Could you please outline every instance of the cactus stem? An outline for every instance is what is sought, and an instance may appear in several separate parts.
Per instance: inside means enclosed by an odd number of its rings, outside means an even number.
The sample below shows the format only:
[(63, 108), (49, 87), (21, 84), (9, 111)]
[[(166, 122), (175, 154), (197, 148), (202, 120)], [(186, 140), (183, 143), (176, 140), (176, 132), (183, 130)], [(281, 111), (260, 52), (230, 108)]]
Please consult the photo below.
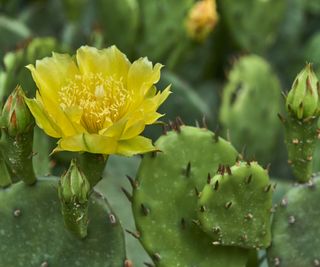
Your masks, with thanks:
[(132, 203), (132, 196), (125, 188), (121, 187), (121, 189), (124, 194), (128, 200), (128, 201)]
[(141, 236), (139, 232), (138, 231), (134, 232), (127, 229), (125, 229), (126, 232), (135, 238), (139, 240)]

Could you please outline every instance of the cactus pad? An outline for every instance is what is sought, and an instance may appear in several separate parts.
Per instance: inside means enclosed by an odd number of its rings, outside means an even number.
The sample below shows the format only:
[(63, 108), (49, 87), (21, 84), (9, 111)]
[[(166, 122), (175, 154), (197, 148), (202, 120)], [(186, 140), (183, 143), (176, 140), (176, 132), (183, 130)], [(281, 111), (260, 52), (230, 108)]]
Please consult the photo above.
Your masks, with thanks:
[(28, 186), (21, 182), (14, 185), (6, 189), (0, 190), (0, 218), (0, 237), (1, 241), (0, 252), (0, 258), (1, 266), (9, 266), (20, 267), (24, 266), (37, 267), (43, 266), (62, 267), (74, 266), (111, 267), (122, 267), (125, 259), (124, 242), (123, 233), (120, 224), (104, 199), (96, 193), (92, 195), (89, 208), (89, 216), (90, 220), (87, 239), (81, 240), (76, 238), (65, 229), (60, 209), (60, 204), (57, 191), (57, 179), (50, 178), (40, 180), (33, 186)]
[(156, 154), (146, 155), (143, 159), (139, 169), (133, 196), (133, 211), (141, 242), (153, 259), (156, 266), (161, 267), (195, 266), (200, 267), (224, 267), (229, 266), (236, 267), (245, 266), (247, 258), (247, 251), (241, 248), (217, 246), (213, 244), (211, 238), (199, 229), (196, 218), (197, 198), (198, 192), (206, 184), (208, 172), (215, 172), (220, 164), (234, 164), (238, 153), (228, 142), (215, 136), (215, 134), (206, 129), (202, 129), (184, 126), (178, 126), (175, 132), (171, 131), (157, 140), (156, 145), (161, 151)]
[(228, 82), (223, 90), (222, 103), (220, 110), (220, 120), (224, 127), (230, 131), (231, 141), (239, 151), (245, 146), (246, 150), (246, 158), (254, 158), (267, 165), (274, 157), (274, 150), (278, 143), (278, 138), (280, 131), (280, 125), (276, 114), (280, 112), (281, 98), (281, 87), (278, 79), (272, 70), (271, 66), (262, 58), (258, 56), (252, 55), (240, 58), (234, 65), (228, 76)]
[(319, 225), (320, 211), (319, 207), (320, 195), (320, 177), (316, 177), (312, 182), (292, 188), (281, 201), (274, 215), (272, 226), (273, 239), (272, 240), (272, 245), (268, 250), (268, 259), (270, 267), (313, 267), (320, 266), (320, 230)]
[(269, 246), (271, 241), (270, 211), (272, 207), (272, 187), (269, 181), (267, 171), (254, 162), (248, 163), (239, 163), (231, 167), (221, 167), (220, 173), (212, 178), (210, 184), (206, 185), (200, 195), (198, 203), (198, 216), (202, 229), (214, 239), (218, 243), (225, 245), (233, 245), (248, 248), (260, 248)]

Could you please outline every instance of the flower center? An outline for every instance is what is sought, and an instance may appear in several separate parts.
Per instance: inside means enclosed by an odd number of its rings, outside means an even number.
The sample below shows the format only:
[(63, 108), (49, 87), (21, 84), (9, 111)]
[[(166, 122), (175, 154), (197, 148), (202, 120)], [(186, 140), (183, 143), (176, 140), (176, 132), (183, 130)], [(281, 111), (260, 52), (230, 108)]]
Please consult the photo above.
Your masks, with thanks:
[(80, 123), (91, 133), (97, 133), (102, 129), (107, 127), (120, 118), (126, 111), (131, 96), (126, 88), (122, 79), (117, 80), (110, 76), (106, 78), (100, 73), (89, 73), (91, 74), (80, 75), (76, 75), (73, 80), (68, 81), (66, 85), (60, 89), (59, 93), (60, 99), (60, 107), (66, 112), (73, 114), (81, 114)]

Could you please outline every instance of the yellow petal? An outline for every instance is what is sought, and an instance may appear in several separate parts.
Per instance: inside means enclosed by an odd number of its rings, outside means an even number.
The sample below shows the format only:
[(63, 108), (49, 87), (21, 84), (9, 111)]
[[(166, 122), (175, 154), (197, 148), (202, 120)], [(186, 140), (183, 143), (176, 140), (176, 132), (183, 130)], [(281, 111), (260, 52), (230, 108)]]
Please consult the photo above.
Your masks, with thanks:
[(53, 53), (52, 57), (47, 57), (41, 60), (36, 60), (36, 66), (28, 65), (27, 68), (30, 69), (33, 78), (36, 83), (39, 90), (36, 97), (38, 101), (42, 103), (44, 109), (55, 122), (56, 124), (61, 126), (62, 132), (64, 136), (72, 135), (83, 131), (83, 127), (75, 124), (69, 119), (59, 105), (59, 97), (58, 93), (61, 87), (64, 86), (68, 79), (72, 79), (75, 75), (79, 74), (77, 66), (70, 56), (66, 54)]
[(25, 98), (25, 101), (27, 105), (35, 119), (37, 124), (40, 128), (44, 130), (47, 135), (57, 138), (62, 136), (61, 131), (57, 125), (51, 120), (49, 116), (43, 109), (40, 103), (35, 99), (31, 99)]
[(149, 139), (141, 136), (137, 136), (137, 137), (127, 140), (125, 140), (119, 141), (118, 148), (116, 153), (120, 155), (128, 156), (132, 156), (136, 154), (144, 153), (157, 150), (152, 144), (152, 141)]
[(171, 93), (170, 88), (172, 86), (168, 86), (164, 91), (160, 92), (159, 92), (153, 97), (147, 99), (141, 104), (141, 108), (142, 112), (144, 115), (144, 120), (146, 124), (151, 124), (158, 120), (159, 118), (163, 116), (163, 115), (155, 111), (159, 108), (159, 107), (167, 98)]
[(119, 139), (120, 137), (123, 133), (125, 129), (126, 125), (128, 121), (127, 117), (122, 119), (116, 122), (110, 126), (106, 128), (99, 131), (99, 134), (104, 136), (111, 137)]
[[(43, 108), (48, 114), (54, 123), (59, 126), (61, 130), (62, 136), (69, 136), (78, 134), (84, 132), (86, 132), (85, 128), (79, 123), (77, 123), (77, 117), (75, 116), (70, 116), (69, 118), (65, 111), (64, 111), (60, 108), (61, 107), (56, 105), (55, 101), (51, 98), (47, 96), (48, 97), (45, 97), (37, 92), (36, 97), (37, 101), (42, 104)], [(76, 119), (73, 122), (72, 119)]]
[(85, 152), (104, 154), (114, 154), (117, 150), (117, 143), (116, 139), (95, 134), (88, 134), (84, 133), (82, 134), (63, 138), (58, 141), (58, 145), (53, 152), (64, 151)]
[(81, 46), (77, 51), (76, 57), (79, 68), (82, 74), (89, 73), (102, 73), (105, 77), (112, 76), (117, 80), (123, 78), (124, 82), (127, 75), (129, 68), (131, 64), (127, 58), (125, 54), (118, 50), (116, 46), (112, 46), (106, 49), (99, 50), (93, 47), (85, 46)]
[(68, 54), (63, 54), (53, 53), (52, 57), (46, 57), (41, 60), (36, 60), (36, 66), (30, 65), (26, 66), (31, 72), (33, 78), (40, 92), (43, 97), (49, 97), (56, 102), (58, 102), (58, 92), (61, 87), (65, 84), (68, 79), (72, 78), (79, 73), (78, 69), (75, 63), (72, 59)]
[(160, 70), (164, 66), (158, 63), (153, 67), (151, 62), (146, 58), (140, 58), (140, 59), (134, 62), (131, 66), (128, 73), (128, 79), (127, 83), (128, 85), (128, 89), (133, 91), (137, 93), (140, 93), (144, 96), (148, 91), (152, 85), (158, 82), (160, 78)]
[(72, 106), (74, 107), (69, 107), (65, 108), (64, 113), (65, 111), (66, 116), (73, 122), (80, 125), (81, 118), (83, 113), (83, 110), (78, 107)]
[(128, 121), (122, 135), (121, 134), (120, 140), (125, 140), (130, 139), (142, 133), (142, 132), (145, 128), (145, 122), (143, 119), (143, 115), (140, 111), (138, 115), (138, 112), (135, 117)]

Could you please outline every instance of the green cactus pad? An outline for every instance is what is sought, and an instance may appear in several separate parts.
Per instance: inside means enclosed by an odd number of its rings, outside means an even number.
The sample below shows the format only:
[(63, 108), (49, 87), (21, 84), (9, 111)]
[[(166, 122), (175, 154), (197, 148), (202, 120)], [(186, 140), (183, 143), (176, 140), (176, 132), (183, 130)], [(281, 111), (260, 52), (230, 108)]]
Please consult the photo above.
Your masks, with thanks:
[(206, 185), (200, 195), (198, 203), (198, 217), (200, 221), (201, 228), (217, 242), (223, 245), (233, 245), (248, 248), (256, 248), (269, 247), (271, 240), (271, 230), (270, 219), (272, 204), (272, 194), (273, 188), (269, 181), (267, 171), (254, 162), (249, 163), (239, 163), (231, 167), (226, 167), (226, 171), (224, 171), (225, 167), (221, 167), (221, 173), (212, 178), (210, 184)]
[(319, 207), (320, 197), (320, 177), (316, 177), (313, 181), (303, 185), (299, 185), (291, 189), (281, 201), (274, 215), (272, 226), (272, 244), (268, 251), (268, 261), (270, 267), (313, 267), (320, 266), (320, 230), (319, 225), (320, 211)]
[(238, 267), (246, 265), (247, 255), (247, 250), (238, 248), (217, 246), (213, 244), (211, 238), (199, 229), (196, 219), (197, 199), (198, 192), (207, 182), (208, 172), (216, 172), (219, 164), (234, 164), (238, 155), (236, 151), (229, 143), (222, 139), (216, 138), (215, 134), (208, 130), (184, 126), (177, 126), (176, 132), (172, 131), (159, 138), (155, 146), (162, 151), (156, 154), (146, 155), (143, 159), (137, 174), (137, 185), (133, 193), (133, 211), (140, 239), (142, 244), (153, 259), (156, 266), (161, 267), (195, 266), (200, 267)]
[(47, 266), (54, 267), (84, 266), (97, 267), (122, 267), (125, 259), (125, 254), (123, 232), (119, 222), (104, 199), (97, 193), (93, 193), (89, 206), (89, 217), (90, 219), (87, 238), (82, 240), (75, 237), (65, 229), (60, 209), (60, 204), (57, 191), (58, 179), (52, 178), (40, 179), (34, 186), (28, 186), (20, 182), (6, 189), (0, 190), (0, 237), (1, 241), (0, 250), (0, 258), (1, 266), (24, 267), (24, 266), (33, 267)]
[(280, 112), (281, 98), (281, 87), (278, 79), (272, 70), (271, 66), (262, 58), (258, 56), (252, 55), (243, 57), (238, 61), (234, 65), (228, 76), (228, 82), (223, 90), (222, 103), (220, 110), (220, 120), (225, 129), (229, 131), (231, 141), (237, 149), (242, 150), (245, 146), (246, 158), (254, 158), (264, 164), (268, 164), (274, 157), (274, 151), (278, 143), (278, 139), (280, 131), (280, 124), (277, 117), (277, 113)]

